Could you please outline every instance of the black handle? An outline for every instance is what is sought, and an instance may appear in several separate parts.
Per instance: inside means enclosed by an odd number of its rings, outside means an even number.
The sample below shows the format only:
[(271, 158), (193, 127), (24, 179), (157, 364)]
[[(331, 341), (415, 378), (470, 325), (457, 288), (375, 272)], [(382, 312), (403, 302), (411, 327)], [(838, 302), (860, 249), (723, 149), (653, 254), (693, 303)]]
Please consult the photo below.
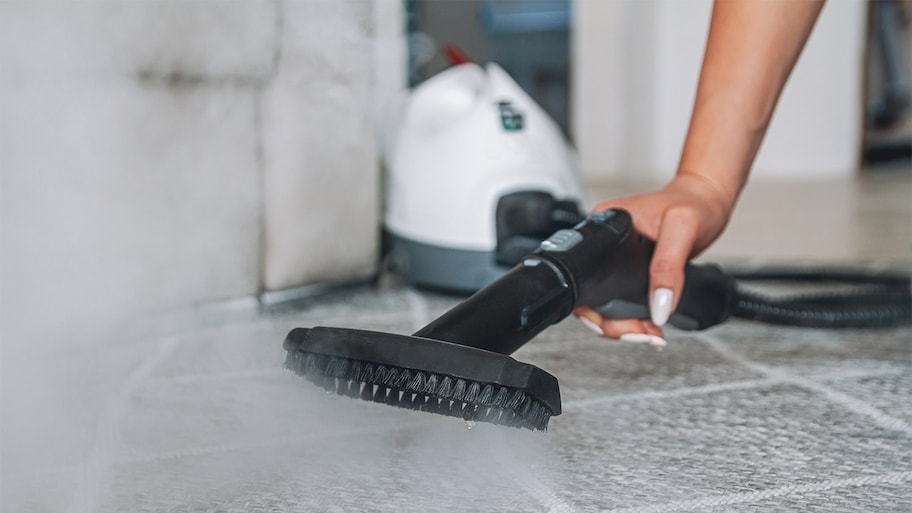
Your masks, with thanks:
[[(588, 220), (574, 228), (585, 240), (567, 249), (558, 247), (555, 251), (547, 242), (536, 253), (549, 257), (568, 270), (578, 284), (576, 306), (590, 306), (607, 318), (618, 319), (634, 318), (649, 319), (648, 272), (655, 244), (635, 231), (630, 214), (623, 210), (616, 209), (593, 213)], [(714, 265), (688, 263), (685, 268), (685, 286), (678, 306), (669, 319), (670, 323), (682, 329), (704, 329), (723, 322), (733, 314), (736, 281)]]

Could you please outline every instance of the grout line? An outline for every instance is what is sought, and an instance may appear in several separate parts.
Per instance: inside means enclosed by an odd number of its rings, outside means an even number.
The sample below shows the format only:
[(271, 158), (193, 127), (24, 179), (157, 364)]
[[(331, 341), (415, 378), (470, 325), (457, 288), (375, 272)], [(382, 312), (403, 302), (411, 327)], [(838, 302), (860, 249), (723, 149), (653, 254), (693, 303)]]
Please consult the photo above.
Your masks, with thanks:
[(163, 377), (150, 379), (141, 385), (141, 387), (183, 385), (224, 380), (251, 379), (268, 378), (281, 376), (292, 373), (282, 367), (275, 368), (264, 368), (212, 373)]
[(251, 440), (242, 443), (226, 444), (170, 451), (162, 453), (144, 455), (117, 460), (112, 464), (119, 465), (125, 465), (139, 463), (146, 463), (232, 452), (253, 449), (260, 449), (281, 446), (294, 446), (317, 440), (327, 440), (387, 432), (409, 428), (419, 427), (423, 424), (429, 424), (430, 421), (421, 422), (416, 421), (405, 425), (400, 423), (396, 423), (384, 426), (374, 426), (335, 430), (328, 432), (272, 438), (265, 440)]
[[(420, 421), (416, 420), (408, 423), (397, 423), (386, 425), (335, 430), (331, 432), (315, 433), (282, 437), (265, 440), (249, 440), (237, 443), (206, 446), (155, 453), (123, 458), (111, 459), (107, 464), (114, 466), (156, 462), (240, 451), (251, 449), (260, 449), (281, 446), (293, 446), (317, 440), (327, 440), (381, 433), (413, 428), (419, 428), (426, 424), (430, 425), (433, 421), (429, 420)], [(81, 469), (79, 465), (65, 465), (41, 471), (8, 476), (3, 478), (14, 480), (18, 479), (22, 480), (77, 472)]]
[[(499, 466), (513, 476), (514, 480), (532, 497), (547, 507), (548, 513), (576, 513), (577, 511), (573, 504), (564, 500), (551, 490), (552, 484), (543, 482), (532, 473), (525, 469), (523, 465), (517, 461), (513, 452), (509, 452), (506, 457), (497, 459)], [(499, 452), (499, 447), (490, 447), (491, 454)], [(490, 439), (485, 442), (491, 444)]]
[[(674, 398), (692, 395), (758, 388), (787, 383), (794, 384), (794, 379), (778, 376), (771, 376), (766, 378), (712, 384), (699, 386), (683, 387), (665, 390), (650, 390), (642, 392), (613, 395), (604, 395), (565, 401), (563, 405), (564, 410), (588, 408), (599, 405), (619, 402)], [(861, 378), (897, 375), (904, 374), (906, 370), (894, 369), (884, 369), (882, 370), (848, 371), (841, 371), (837, 374), (821, 374), (810, 377), (808, 381), (816, 386), (823, 386), (816, 383), (818, 381), (839, 378)]]
[(621, 402), (644, 399), (646, 400), (671, 398), (725, 391), (748, 389), (764, 387), (781, 383), (782, 379), (774, 378), (757, 379), (690, 387), (685, 387), (667, 390), (650, 391), (621, 395), (612, 395), (572, 400), (564, 403), (564, 410), (572, 409), (585, 408), (608, 403)]
[(791, 378), (792, 383), (812, 391), (822, 394), (830, 400), (854, 412), (871, 418), (879, 425), (884, 428), (892, 430), (901, 431), (907, 434), (912, 434), (912, 426), (900, 419), (890, 416), (878, 408), (871, 405), (859, 399), (824, 385), (799, 378)]
[(841, 370), (834, 372), (814, 373), (810, 373), (806, 379), (813, 382), (837, 379), (861, 379), (875, 377), (884, 377), (889, 376), (902, 375), (908, 372), (907, 368), (885, 367), (880, 369), (850, 370)]
[(717, 338), (708, 334), (703, 334), (697, 338), (705, 343), (722, 356), (731, 361), (742, 365), (769, 378), (794, 385), (819, 394), (853, 412), (870, 418), (883, 428), (901, 431), (907, 434), (912, 434), (912, 427), (903, 420), (888, 415), (879, 409), (859, 399), (809, 379), (803, 378), (783, 370), (752, 361), (731, 351)]
[(899, 485), (912, 481), (912, 471), (900, 471), (879, 475), (827, 480), (822, 482), (802, 484), (792, 484), (769, 489), (720, 495), (648, 506), (606, 510), (601, 510), (605, 513), (667, 513), (692, 510), (704, 511), (708, 508), (714, 508), (767, 500), (773, 498), (791, 495), (798, 495), (841, 488), (888, 484)]
[(179, 345), (180, 337), (170, 337), (161, 341), (149, 358), (132, 371), (114, 397), (107, 402), (97, 420), (93, 443), (89, 454), (83, 463), (78, 466), (78, 476), (73, 498), (67, 511), (72, 513), (91, 512), (96, 510), (98, 494), (107, 475), (108, 468), (114, 458), (114, 452), (121, 439), (119, 429), (120, 422), (128, 406), (128, 400), (135, 390), (147, 379), (157, 366), (171, 356)]
[(521, 476), (515, 476), (525, 490), (537, 500), (545, 505), (549, 513), (575, 513), (577, 510), (572, 504), (565, 501), (552, 492), (547, 485), (531, 475), (524, 474)]

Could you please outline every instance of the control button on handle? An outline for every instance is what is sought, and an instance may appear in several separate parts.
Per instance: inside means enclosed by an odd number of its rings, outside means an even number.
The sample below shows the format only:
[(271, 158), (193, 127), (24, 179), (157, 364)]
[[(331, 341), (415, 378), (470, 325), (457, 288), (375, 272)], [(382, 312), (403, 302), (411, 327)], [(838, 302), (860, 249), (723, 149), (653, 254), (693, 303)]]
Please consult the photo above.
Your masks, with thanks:
[(570, 229), (560, 229), (540, 244), (540, 248), (544, 251), (551, 252), (562, 252), (570, 250), (578, 244), (583, 241), (583, 236), (577, 231)]

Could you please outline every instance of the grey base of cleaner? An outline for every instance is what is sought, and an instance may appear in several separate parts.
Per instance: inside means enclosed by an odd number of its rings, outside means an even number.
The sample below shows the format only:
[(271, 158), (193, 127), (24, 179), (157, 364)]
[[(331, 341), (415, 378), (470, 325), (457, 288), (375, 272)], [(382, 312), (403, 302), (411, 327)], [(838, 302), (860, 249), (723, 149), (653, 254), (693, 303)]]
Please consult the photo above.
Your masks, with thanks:
[(396, 235), (385, 229), (383, 235), (387, 261), (392, 271), (403, 276), (412, 284), (423, 287), (461, 293), (473, 293), (493, 282), (511, 268), (496, 264), (494, 251), (466, 250), (427, 244)]

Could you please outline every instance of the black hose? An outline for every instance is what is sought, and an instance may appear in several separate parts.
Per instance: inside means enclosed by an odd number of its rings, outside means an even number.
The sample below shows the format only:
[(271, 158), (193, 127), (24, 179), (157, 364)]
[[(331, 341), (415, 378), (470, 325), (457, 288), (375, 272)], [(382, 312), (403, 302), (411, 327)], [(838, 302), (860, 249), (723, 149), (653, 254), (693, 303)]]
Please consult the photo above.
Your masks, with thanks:
[[(730, 274), (740, 281), (734, 299), (736, 304), (734, 316), (771, 324), (817, 328), (884, 328), (912, 324), (912, 281), (910, 277), (894, 274), (862, 272), (851, 270), (819, 270), (764, 269), (757, 271)], [(802, 295), (783, 298), (773, 298), (748, 290), (740, 282), (747, 281), (785, 281), (792, 282), (850, 284), (856, 288), (852, 291)]]

